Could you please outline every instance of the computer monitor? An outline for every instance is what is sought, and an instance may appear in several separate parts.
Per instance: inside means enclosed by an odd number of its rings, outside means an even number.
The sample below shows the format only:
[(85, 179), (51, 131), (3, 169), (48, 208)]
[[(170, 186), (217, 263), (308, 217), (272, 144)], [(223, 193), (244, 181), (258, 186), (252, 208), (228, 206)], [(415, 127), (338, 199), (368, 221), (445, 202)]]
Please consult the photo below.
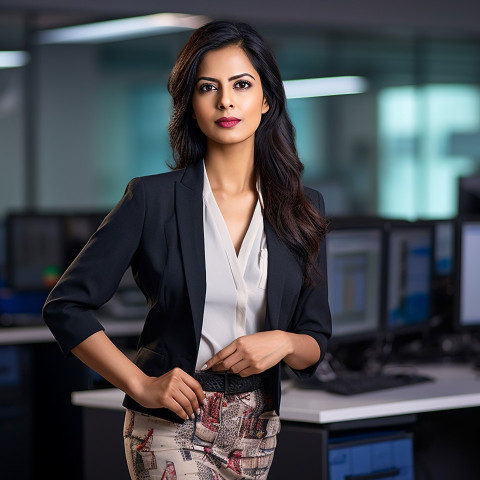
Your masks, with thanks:
[(453, 275), (455, 260), (455, 219), (441, 219), (433, 221), (434, 235), (434, 277), (445, 277)]
[(63, 226), (59, 215), (49, 214), (40, 215), (31, 213), (16, 213), (7, 215), (6, 220), (7, 254), (7, 285), (14, 290), (33, 291), (50, 289), (56, 282), (63, 271), (64, 263), (63, 240)]
[(5, 223), (3, 218), (0, 218), (0, 286), (3, 286), (6, 280), (5, 278), (6, 272), (6, 242)]
[(434, 247), (433, 276), (431, 290), (431, 322), (430, 320), (431, 333), (430, 337), (439, 339), (441, 335), (451, 333), (453, 328), (453, 316), (455, 265), (455, 253), (456, 249), (455, 238), (456, 221), (453, 219), (433, 219), (428, 222), (433, 225), (434, 233)]
[(7, 286), (16, 291), (47, 291), (51, 289), (99, 225), (104, 217), (104, 213), (45, 213), (17, 212), (6, 215), (6, 246), (7, 250), (6, 267)]
[(434, 237), (432, 223), (393, 221), (385, 224), (386, 233), (387, 257), (386, 264), (387, 270), (386, 283), (387, 287), (385, 317), (385, 330), (387, 335), (399, 336), (405, 334), (426, 332), (429, 327), (431, 312), (431, 297), (433, 274)]
[(480, 284), (480, 216), (473, 218), (462, 217), (457, 220), (457, 247), (456, 280), (455, 282), (456, 288), (454, 316), (456, 329), (460, 331), (474, 331), (480, 333), (480, 292), (479, 288)]
[(381, 333), (381, 317), (383, 290), (383, 262), (384, 240), (381, 222), (365, 223), (358, 221), (351, 223), (337, 219), (332, 221), (331, 227), (326, 239), (329, 301), (332, 317), (332, 326), (333, 330), (332, 341), (334, 345), (349, 342), (375, 340)]
[(476, 176), (463, 177), (459, 177), (457, 182), (458, 188), (458, 199), (457, 204), (458, 210), (457, 214), (461, 216), (466, 215), (480, 215), (480, 175), (474, 175)]

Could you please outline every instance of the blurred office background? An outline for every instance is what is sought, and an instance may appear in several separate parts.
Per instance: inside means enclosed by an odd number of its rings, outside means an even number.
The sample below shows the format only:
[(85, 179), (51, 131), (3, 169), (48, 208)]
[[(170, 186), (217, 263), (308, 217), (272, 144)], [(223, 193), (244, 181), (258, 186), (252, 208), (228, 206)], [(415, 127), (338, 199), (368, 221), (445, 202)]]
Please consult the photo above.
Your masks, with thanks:
[(166, 90), (167, 76), (180, 49), (192, 31), (187, 30), (128, 39), (65, 43), (45, 43), (36, 32), (63, 26), (166, 11), (202, 14), (209, 18), (231, 18), (248, 21), (260, 30), (275, 50), (284, 80), (345, 76), (361, 77), (362, 93), (288, 99), (288, 107), (296, 129), (298, 149), (305, 166), (304, 182), (323, 191), (329, 214), (379, 215), (402, 218), (446, 218), (457, 214), (457, 177), (476, 174), (480, 155), (480, 25), (475, 20), (479, 9), (475, 2), (389, 2), (388, 8), (383, 2), (246, 2), (224, 4), (188, 2), (69, 2), (12, 0), (0, 2), (0, 50), (27, 50), (30, 61), (23, 67), (0, 69), (0, 215), (11, 209), (27, 207), (110, 208), (117, 201), (130, 177), (165, 171), (171, 154), (166, 129), (171, 101)]
[[(10, 213), (60, 213), (80, 219), (77, 228), (88, 230), (119, 200), (130, 178), (167, 171), (171, 156), (167, 132), (171, 101), (165, 85), (177, 55), (193, 30), (186, 28), (171, 28), (127, 37), (66, 40), (55, 36), (60, 28), (173, 12), (194, 16), (180, 21), (195, 26), (210, 19), (244, 20), (258, 29), (274, 49), (287, 89), (289, 111), (295, 127), (298, 151), (305, 166), (304, 182), (324, 193), (328, 217), (423, 221), (427, 225), (453, 226), (442, 221), (456, 218), (459, 212), (459, 179), (480, 176), (480, 4), (475, 0), (404, 0), (268, 1), (215, 2), (135, 0), (0, 0), (0, 303), (1, 326), (9, 327), (8, 322), (41, 325), (40, 308), (48, 290), (31, 277), (7, 278), (6, 263), (12, 263), (14, 243), (7, 245), (6, 220)], [(2, 459), (9, 458), (15, 444), (35, 432), (16, 478), (35, 478), (39, 471), (52, 473), (47, 442), (68, 418), (70, 430), (61, 434), (80, 449), (81, 425), (80, 411), (71, 409), (70, 391), (91, 388), (92, 382), (102, 386), (99, 377), (86, 377), (77, 364), (63, 362), (54, 342), (21, 349), (4, 339), (7, 328), (0, 332), (1, 435), (7, 440)], [(451, 229), (443, 236), (446, 240), (436, 251), (447, 263), (437, 271), (441, 282), (427, 285), (434, 301), (425, 321), (445, 334), (453, 330), (452, 301), (453, 258)], [(45, 253), (54, 251), (56, 220), (42, 224), (49, 232)], [(312, 93), (304, 86), (295, 94), (293, 80), (320, 79)], [(79, 468), (70, 478), (80, 478), (79, 455), (70, 450), (62, 460)], [(28, 250), (17, 244), (19, 266)], [(379, 312), (373, 320), (375, 331), (383, 328)], [(380, 302), (380, 287), (372, 302)], [(384, 257), (379, 245), (376, 260)], [(88, 236), (80, 232), (80, 242)], [(475, 317), (478, 334), (480, 321)]]

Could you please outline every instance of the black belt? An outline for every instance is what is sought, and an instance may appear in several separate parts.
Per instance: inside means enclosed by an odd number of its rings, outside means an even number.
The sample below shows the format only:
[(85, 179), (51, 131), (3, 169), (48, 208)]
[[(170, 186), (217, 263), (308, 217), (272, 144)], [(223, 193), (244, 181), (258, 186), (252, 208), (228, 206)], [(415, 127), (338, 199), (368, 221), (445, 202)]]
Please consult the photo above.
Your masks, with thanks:
[(267, 384), (268, 376), (266, 373), (256, 374), (246, 377), (242, 377), (236, 374), (223, 372), (201, 371), (194, 373), (194, 378), (201, 384), (204, 391), (222, 392), (228, 394), (234, 394), (243, 393), (259, 389), (265, 387)]

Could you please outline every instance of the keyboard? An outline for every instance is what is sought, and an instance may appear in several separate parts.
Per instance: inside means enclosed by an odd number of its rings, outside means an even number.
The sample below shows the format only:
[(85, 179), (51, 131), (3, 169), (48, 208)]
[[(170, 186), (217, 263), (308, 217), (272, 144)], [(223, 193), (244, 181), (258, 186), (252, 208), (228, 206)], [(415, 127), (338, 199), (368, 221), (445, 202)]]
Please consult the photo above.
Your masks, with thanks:
[(306, 380), (301, 380), (297, 382), (298, 387), (306, 389), (321, 389), (331, 393), (342, 395), (353, 395), (412, 385), (433, 381), (433, 378), (429, 376), (409, 373), (393, 374), (384, 374), (368, 375), (360, 373), (350, 373), (339, 375), (333, 379), (324, 381), (314, 377)]

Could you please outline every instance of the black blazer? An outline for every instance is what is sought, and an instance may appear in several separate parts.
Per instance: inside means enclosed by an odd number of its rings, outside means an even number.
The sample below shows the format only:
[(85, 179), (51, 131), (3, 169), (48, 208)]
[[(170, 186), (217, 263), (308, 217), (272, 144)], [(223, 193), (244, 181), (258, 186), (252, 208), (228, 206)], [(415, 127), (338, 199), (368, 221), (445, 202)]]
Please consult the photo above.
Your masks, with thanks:
[[(201, 334), (206, 287), (203, 223), (203, 161), (186, 168), (162, 174), (136, 178), (130, 181), (123, 197), (106, 218), (48, 296), (43, 309), (43, 317), (65, 355), (70, 355), (73, 348), (94, 333), (103, 329), (93, 312), (112, 297), (126, 269), (131, 266), (135, 280), (146, 297), (149, 309), (139, 341), (135, 363), (149, 376), (159, 376), (178, 366), (190, 374), (194, 372)], [(319, 344), (323, 357), (331, 331), (331, 319), (327, 297), (325, 243), (323, 241), (318, 260), (322, 278), (316, 287), (303, 286), (301, 266), (290, 251), (279, 239), (268, 221), (264, 219), (264, 224), (269, 255), (267, 287), (266, 330), (280, 329), (286, 331), (311, 335)], [(180, 418), (167, 409), (146, 409), (126, 394), (123, 405), (127, 408), (179, 422)], [(280, 405), (280, 365), (271, 368), (270, 388), (277, 413)], [(306, 194), (323, 215), (324, 211), (323, 199), (317, 191), (305, 187)], [(312, 375), (319, 363), (296, 373), (301, 376)]]

